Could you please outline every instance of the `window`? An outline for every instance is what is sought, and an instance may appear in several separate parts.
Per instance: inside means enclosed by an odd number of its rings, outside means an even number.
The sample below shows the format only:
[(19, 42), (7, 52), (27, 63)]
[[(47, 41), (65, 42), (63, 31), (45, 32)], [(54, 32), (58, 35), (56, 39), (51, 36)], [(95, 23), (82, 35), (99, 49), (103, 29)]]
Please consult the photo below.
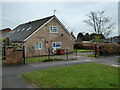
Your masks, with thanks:
[(18, 32), (22, 29), (18, 29), (17, 32)]
[(58, 33), (58, 27), (56, 26), (50, 26), (50, 33)]
[(53, 48), (61, 48), (61, 42), (53, 42)]
[(35, 46), (35, 50), (41, 50), (42, 48), (42, 43), (36, 43)]
[(31, 29), (31, 27), (30, 27), (26, 29), (28, 30), (27, 31)]
[(24, 28), (20, 31), (24, 31), (26, 29)]

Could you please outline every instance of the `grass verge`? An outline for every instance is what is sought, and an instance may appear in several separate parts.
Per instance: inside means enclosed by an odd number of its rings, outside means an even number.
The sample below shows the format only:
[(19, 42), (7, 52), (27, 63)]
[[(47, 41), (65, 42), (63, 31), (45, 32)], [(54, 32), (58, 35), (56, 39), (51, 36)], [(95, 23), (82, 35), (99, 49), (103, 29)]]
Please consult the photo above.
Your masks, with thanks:
[[(89, 54), (88, 57), (94, 57), (95, 59), (95, 55), (96, 54)], [(97, 58), (99, 55), (96, 56)]]
[(77, 60), (73, 58), (74, 59), (67, 59), (55, 58), (50, 58), (50, 61), (48, 58), (44, 59), (36, 58), (26, 58), (25, 61), (25, 63), (33, 63), (42, 62), (55, 61), (62, 61), (73, 60)]
[[(77, 49), (77, 52), (93, 52), (93, 50), (89, 50), (81, 49)], [(74, 52), (76, 52), (76, 49), (74, 49)]]
[(32, 85), (34, 85), (41, 88), (117, 88), (118, 86), (118, 68), (113, 67), (100, 64), (96, 63), (85, 63), (87, 64), (76, 65), (61, 67), (57, 68), (53, 68), (37, 71), (30, 72), (24, 73), (22, 75), (23, 79), (28, 83)]
[(26, 58), (25, 61), (25, 63), (32, 63), (41, 62), (54, 61), (58, 61), (63, 60), (65, 59), (54, 58), (50, 58), (50, 61), (49, 59), (45, 59), (33, 58)]

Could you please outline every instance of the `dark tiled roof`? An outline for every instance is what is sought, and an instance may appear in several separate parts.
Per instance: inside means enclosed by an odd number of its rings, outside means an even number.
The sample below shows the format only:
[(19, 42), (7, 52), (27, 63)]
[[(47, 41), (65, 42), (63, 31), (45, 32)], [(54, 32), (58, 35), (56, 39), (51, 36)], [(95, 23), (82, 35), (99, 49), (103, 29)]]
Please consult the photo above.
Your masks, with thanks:
[(32, 34), (34, 32), (40, 27), (53, 17), (54, 16), (50, 16), (48, 17), (34, 21), (23, 24), (22, 24), (18, 26), (10, 32), (8, 33), (3, 34), (2, 37), (3, 38), (7, 38), (7, 37), (12, 41), (22, 41)]

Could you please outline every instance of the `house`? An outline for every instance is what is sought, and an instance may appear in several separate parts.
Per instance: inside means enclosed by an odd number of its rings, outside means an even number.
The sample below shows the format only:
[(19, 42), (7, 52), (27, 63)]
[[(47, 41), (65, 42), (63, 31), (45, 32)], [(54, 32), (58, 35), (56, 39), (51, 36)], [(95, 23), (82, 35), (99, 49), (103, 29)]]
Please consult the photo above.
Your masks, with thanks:
[(0, 35), (6, 33), (10, 32), (12, 30), (10, 28), (6, 28), (1, 30), (0, 31)]
[(3, 39), (4, 38), (8, 37), (13, 43), (14, 41), (14, 44), (24, 45), (25, 49), (25, 53), (26, 57), (31, 57), (41, 55), (47, 55), (48, 53), (48, 48), (50, 48), (51, 52), (51, 54), (56, 54), (57, 49), (64, 49), (64, 51), (67, 47), (68, 51), (68, 52), (72, 52), (74, 51), (74, 47), (75, 39), (73, 37), (65, 27), (58, 19), (54, 14), (53, 16), (51, 16), (37, 20), (22, 24), (18, 26), (10, 32), (7, 34), (3, 35)]

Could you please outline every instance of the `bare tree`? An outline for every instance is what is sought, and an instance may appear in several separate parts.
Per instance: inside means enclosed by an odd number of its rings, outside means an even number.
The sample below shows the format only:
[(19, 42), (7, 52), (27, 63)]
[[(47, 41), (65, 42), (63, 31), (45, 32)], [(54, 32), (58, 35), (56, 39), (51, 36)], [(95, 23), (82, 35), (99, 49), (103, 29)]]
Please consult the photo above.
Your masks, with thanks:
[(105, 11), (93, 12), (92, 11), (87, 15), (88, 19), (83, 21), (84, 22), (93, 27), (94, 30), (96, 34), (102, 34), (106, 37), (110, 36), (109, 35), (112, 31), (114, 29), (115, 23), (110, 24), (111, 18), (110, 18), (106, 16), (105, 15)]

